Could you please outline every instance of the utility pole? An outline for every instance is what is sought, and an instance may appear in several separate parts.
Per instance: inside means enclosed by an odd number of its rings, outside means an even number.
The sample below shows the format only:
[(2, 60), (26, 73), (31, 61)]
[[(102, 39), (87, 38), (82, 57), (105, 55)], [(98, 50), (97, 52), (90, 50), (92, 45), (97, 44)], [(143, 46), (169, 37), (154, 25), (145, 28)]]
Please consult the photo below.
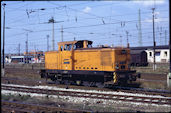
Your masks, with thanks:
[(26, 63), (28, 63), (28, 33), (26, 34), (27, 38), (25, 44), (26, 42)]
[(120, 34), (120, 41), (122, 47), (122, 36)]
[(128, 36), (129, 32), (127, 31), (126, 30), (127, 38), (127, 48), (129, 48)]
[(49, 35), (47, 35), (47, 51), (49, 51)]
[(54, 20), (52, 16), (52, 26), (53, 24), (52, 29), (53, 29), (52, 32), (52, 42), (53, 52), (55, 49), (55, 45), (54, 32)]
[(160, 46), (162, 44), (161, 40), (162, 36), (162, 27), (160, 27)]
[(138, 30), (139, 42), (139, 46), (142, 46), (142, 36), (141, 23), (141, 13), (139, 8), (139, 26)]
[(36, 45), (34, 45), (34, 56), (35, 62), (37, 62), (36, 58), (38, 58), (38, 55), (36, 51)]
[(22, 29), (26, 31), (27, 31), (26, 36), (26, 43), (25, 41), (26, 45), (26, 63), (28, 63), (28, 32), (33, 32), (33, 31), (26, 29)]
[(63, 43), (63, 25), (61, 28), (61, 40)]
[(162, 33), (160, 31), (160, 46), (162, 44), (161, 41), (161, 37)]
[(49, 21), (48, 23), (52, 23), (52, 46), (53, 52), (55, 50), (55, 46), (54, 41), (55, 43), (54, 34), (54, 24), (55, 22), (53, 16)]
[(36, 54), (37, 48), (36, 50), (36, 45), (34, 45), (34, 50)]
[(153, 65), (153, 70), (157, 69), (156, 68), (156, 64), (155, 59), (156, 61), (155, 56), (155, 50), (156, 46), (155, 37), (155, 26), (154, 22), (155, 24), (154, 19), (154, 12), (155, 8), (152, 8), (152, 12), (153, 22), (153, 41), (154, 45), (153, 50), (153, 62), (154, 60)]
[(5, 54), (4, 56), (5, 50), (5, 5), (7, 4), (3, 3), (2, 6), (3, 4), (3, 12), (4, 10), (3, 19), (3, 51), (2, 49), (3, 55), (3, 63), (2, 72), (2, 76), (5, 76), (5, 63), (4, 65), (5, 61), (4, 63), (5, 59)]
[(74, 38), (74, 42), (76, 40), (75, 36)]
[(55, 21), (53, 15), (51, 19), (50, 18), (48, 22), (42, 23), (43, 24), (49, 23), (47, 24), (52, 23), (52, 48), (53, 52), (55, 49), (55, 45), (54, 32), (54, 23), (65, 22), (63, 21)]
[(20, 57), (20, 44), (19, 42), (18, 49), (18, 54)]
[(167, 45), (167, 31), (165, 29), (165, 45)]
[[(167, 84), (170, 89), (171, 89), (171, 38), (169, 38), (169, 61), (170, 65), (169, 72), (167, 76)], [(169, 36), (170, 34), (170, 17), (169, 19)], [(169, 18), (170, 16), (170, 0), (169, 1)]]

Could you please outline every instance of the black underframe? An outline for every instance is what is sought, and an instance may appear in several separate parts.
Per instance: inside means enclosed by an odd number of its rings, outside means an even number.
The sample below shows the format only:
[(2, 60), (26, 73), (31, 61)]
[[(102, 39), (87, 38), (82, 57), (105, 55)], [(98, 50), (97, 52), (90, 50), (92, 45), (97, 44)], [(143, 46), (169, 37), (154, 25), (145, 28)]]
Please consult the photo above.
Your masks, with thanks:
[(135, 76), (136, 71), (93, 71), (77, 70), (59, 70), (49, 69), (51, 70), (43, 69), (45, 70), (41, 70), (40, 73), (42, 78), (49, 78), (53, 80), (62, 80), (60, 81), (64, 80), (75, 81), (79, 80), (81, 81), (98, 82), (102, 82), (102, 83), (113, 80), (113, 73), (116, 72), (118, 76), (118, 78), (121, 78), (123, 80), (127, 80), (131, 78), (136, 78), (136, 74)]

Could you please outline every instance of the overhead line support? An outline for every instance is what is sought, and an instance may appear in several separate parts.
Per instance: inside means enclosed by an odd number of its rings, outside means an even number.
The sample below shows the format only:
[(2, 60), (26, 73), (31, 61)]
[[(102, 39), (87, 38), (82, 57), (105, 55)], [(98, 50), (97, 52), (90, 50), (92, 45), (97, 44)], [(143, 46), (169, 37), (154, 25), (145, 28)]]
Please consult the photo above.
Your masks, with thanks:
[(3, 47), (2, 51), (3, 55), (3, 61), (2, 72), (2, 76), (5, 76), (5, 5), (7, 4), (3, 3), (2, 6), (3, 4), (3, 12), (4, 10), (3, 19)]

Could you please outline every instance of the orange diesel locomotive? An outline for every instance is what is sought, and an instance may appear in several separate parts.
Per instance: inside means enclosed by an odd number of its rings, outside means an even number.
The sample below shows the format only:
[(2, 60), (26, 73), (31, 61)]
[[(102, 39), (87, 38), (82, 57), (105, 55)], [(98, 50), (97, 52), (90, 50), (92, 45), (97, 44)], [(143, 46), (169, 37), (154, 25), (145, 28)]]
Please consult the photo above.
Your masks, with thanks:
[(92, 47), (92, 41), (84, 40), (78, 40), (80, 41), (75, 41), (59, 42), (58, 45), (58, 51), (53, 51), (45, 52), (45, 69), (41, 70), (40, 74), (42, 78), (49, 78), (54, 81), (61, 83), (72, 84), (76, 83), (77, 85), (96, 86), (103, 86), (112, 82), (113, 84), (126, 83), (131, 81), (135, 81), (137, 76), (136, 71), (131, 71), (129, 66), (130, 58), (130, 51), (128, 48), (116, 47)]

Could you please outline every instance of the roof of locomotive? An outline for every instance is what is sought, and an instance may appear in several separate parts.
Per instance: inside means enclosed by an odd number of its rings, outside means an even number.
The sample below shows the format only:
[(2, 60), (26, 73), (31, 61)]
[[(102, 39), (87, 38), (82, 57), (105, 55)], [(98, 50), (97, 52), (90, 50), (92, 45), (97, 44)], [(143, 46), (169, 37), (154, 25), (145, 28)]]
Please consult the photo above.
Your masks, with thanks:
[[(78, 48), (74, 50), (86, 50), (99, 49), (128, 49), (130, 48), (122, 47), (107, 47), (103, 46), (101, 47), (97, 47), (83, 48)], [(73, 40), (75, 41), (70, 41), (58, 42), (58, 45), (71, 44), (73, 44), (81, 42), (81, 43), (85, 41), (88, 41), (89, 44), (92, 44), (93, 42), (94, 41), (86, 40)]]
[(89, 41), (87, 42), (92, 44), (93, 42), (89, 40), (76, 40), (74, 41), (70, 41), (58, 42), (58, 45), (69, 44), (74, 44), (78, 42)]
[(78, 48), (75, 50), (87, 50), (100, 49), (114, 49), (118, 50), (123, 49), (128, 49), (130, 48), (122, 47), (92, 47), (90, 48)]

